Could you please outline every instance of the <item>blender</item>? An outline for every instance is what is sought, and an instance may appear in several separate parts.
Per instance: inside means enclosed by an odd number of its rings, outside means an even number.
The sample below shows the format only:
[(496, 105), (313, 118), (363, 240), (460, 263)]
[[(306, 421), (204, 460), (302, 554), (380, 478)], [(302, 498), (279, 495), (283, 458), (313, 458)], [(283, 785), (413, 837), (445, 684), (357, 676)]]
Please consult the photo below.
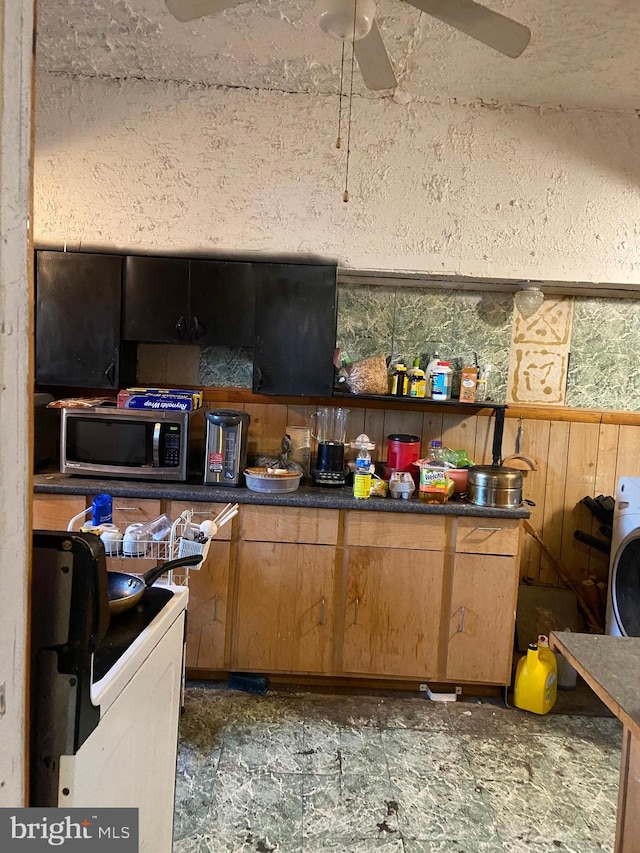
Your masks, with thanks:
[(312, 480), (316, 485), (331, 486), (345, 486), (348, 472), (345, 462), (345, 441), (347, 420), (350, 410), (345, 408), (320, 407), (311, 416), (311, 432), (317, 443), (315, 463), (312, 470)]

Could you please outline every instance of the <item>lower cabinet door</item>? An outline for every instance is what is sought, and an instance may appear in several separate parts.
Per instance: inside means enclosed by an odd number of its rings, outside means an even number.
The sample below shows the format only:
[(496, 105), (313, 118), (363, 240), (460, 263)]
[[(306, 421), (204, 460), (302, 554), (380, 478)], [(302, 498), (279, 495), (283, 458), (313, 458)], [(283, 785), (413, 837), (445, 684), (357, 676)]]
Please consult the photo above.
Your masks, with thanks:
[(353, 546), (349, 549), (348, 578), (343, 645), (343, 671), (384, 676), (434, 678), (437, 672), (443, 577), (443, 552)]
[(189, 594), (187, 626), (186, 666), (190, 668), (207, 669), (225, 669), (225, 652), (230, 552), (230, 541), (220, 541), (213, 539), (210, 544), (207, 556), (200, 569), (189, 573)]
[(262, 672), (326, 673), (331, 671), (333, 616), (333, 594), (335, 563), (335, 547), (329, 546), (244, 541), (239, 544), (235, 649), (232, 668)]
[(510, 556), (500, 556), (473, 554), (456, 554), (450, 607), (446, 675), (448, 682), (457, 680), (484, 683), (508, 684), (511, 679), (511, 668), (514, 640), (515, 614), (519, 571), (517, 558)]
[[(234, 520), (220, 527), (210, 542), (207, 556), (199, 569), (189, 571), (188, 578), (189, 596), (186, 626), (186, 666), (191, 669), (216, 670), (226, 669), (227, 625), (229, 578), (231, 555), (231, 538)], [(226, 505), (222, 503), (177, 501), (168, 502), (166, 512), (172, 522), (177, 521), (185, 511), (191, 512), (191, 522), (195, 524), (214, 519)]]

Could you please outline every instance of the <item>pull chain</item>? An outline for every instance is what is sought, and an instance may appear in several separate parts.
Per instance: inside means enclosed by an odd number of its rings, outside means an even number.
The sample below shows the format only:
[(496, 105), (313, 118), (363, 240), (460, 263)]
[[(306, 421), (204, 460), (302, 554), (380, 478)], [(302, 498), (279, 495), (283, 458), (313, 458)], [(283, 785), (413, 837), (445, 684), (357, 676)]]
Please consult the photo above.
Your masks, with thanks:
[(338, 128), (338, 132), (336, 142), (336, 148), (340, 149), (342, 144), (341, 135), (342, 104), (343, 94), (344, 67), (345, 51), (345, 42), (342, 40), (342, 56), (341, 61), (340, 82), (339, 105)]
[(352, 39), (352, 51), (350, 77), (349, 109), (348, 120), (347, 143), (346, 169), (345, 180), (345, 189), (343, 193), (343, 202), (349, 202), (348, 182), (349, 170), (350, 148), (351, 121), (353, 94), (354, 63), (355, 61), (355, 34), (356, 22), (357, 0), (354, 4), (353, 30)]

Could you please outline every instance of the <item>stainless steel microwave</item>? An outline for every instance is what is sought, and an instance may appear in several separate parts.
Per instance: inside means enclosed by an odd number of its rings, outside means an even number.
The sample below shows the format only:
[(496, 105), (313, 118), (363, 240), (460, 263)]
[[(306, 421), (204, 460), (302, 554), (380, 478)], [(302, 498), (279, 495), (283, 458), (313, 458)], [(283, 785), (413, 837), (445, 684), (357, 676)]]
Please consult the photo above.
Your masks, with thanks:
[(204, 426), (203, 409), (190, 412), (136, 410), (112, 407), (89, 408), (62, 408), (60, 456), (60, 469), (62, 473), (148, 480), (186, 481), (190, 473), (200, 472)]

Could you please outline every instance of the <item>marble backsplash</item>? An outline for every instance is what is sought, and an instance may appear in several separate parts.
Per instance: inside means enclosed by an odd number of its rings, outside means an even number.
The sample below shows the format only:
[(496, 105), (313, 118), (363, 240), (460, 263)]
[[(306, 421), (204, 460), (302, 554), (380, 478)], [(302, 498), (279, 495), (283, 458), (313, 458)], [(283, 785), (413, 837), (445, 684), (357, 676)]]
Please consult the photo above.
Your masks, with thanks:
[[(337, 345), (354, 360), (378, 354), (404, 358), (409, 367), (416, 356), (424, 367), (435, 351), (444, 360), (452, 361), (454, 367), (472, 363), (477, 355), (478, 363), (492, 363), (492, 398), (500, 402), (506, 400), (510, 350), (515, 329), (513, 294), (506, 293), (349, 284), (338, 287)], [(571, 407), (640, 411), (640, 384), (633, 379), (639, 375), (636, 352), (640, 347), (640, 302), (632, 299), (605, 299), (574, 297), (573, 314), (564, 405)], [(199, 379), (203, 386), (230, 387), (252, 387), (251, 348), (206, 347), (200, 351)]]

